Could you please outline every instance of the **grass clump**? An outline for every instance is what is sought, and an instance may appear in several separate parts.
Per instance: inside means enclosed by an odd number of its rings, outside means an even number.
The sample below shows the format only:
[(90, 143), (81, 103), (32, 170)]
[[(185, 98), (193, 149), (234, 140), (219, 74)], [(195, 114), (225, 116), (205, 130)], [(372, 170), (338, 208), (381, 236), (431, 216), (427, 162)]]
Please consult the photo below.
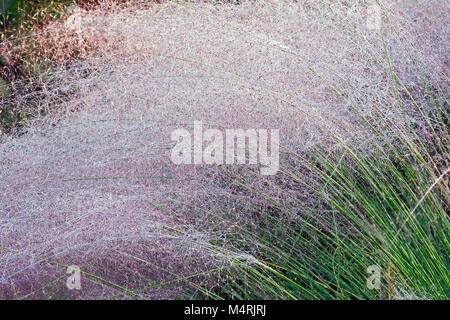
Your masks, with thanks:
[[(243, 230), (245, 242), (258, 246), (257, 262), (251, 265), (240, 264), (222, 279), (226, 284), (222, 290), (225, 296), (244, 299), (264, 298), (275, 299), (397, 299), (411, 298), (422, 299), (447, 299), (450, 280), (448, 269), (449, 265), (448, 176), (449, 170), (435, 171), (435, 165), (443, 166), (447, 163), (427, 163), (423, 158), (429, 151), (408, 140), (404, 140), (404, 150), (380, 150), (378, 154), (363, 158), (357, 151), (345, 145), (341, 158), (316, 150), (314, 159), (307, 162), (317, 179), (313, 184), (296, 171), (288, 172), (290, 178), (300, 183), (308, 183), (323, 203), (321, 209), (311, 209), (311, 215), (324, 216), (324, 210), (330, 211), (330, 218), (320, 223), (314, 223), (314, 218), (302, 218), (289, 223), (280, 223), (279, 218), (265, 212), (268, 223), (260, 225), (254, 230)], [(367, 286), (367, 267), (377, 265), (382, 270), (381, 290), (370, 290)], [(290, 210), (274, 199), (267, 200), (277, 204), (278, 211), (288, 214)], [(280, 231), (274, 234), (273, 225), (279, 225)]]
[[(449, 154), (447, 57), (442, 54), (442, 3), (436, 0), (420, 7), (409, 2), (376, 4), (383, 16), (381, 30), (367, 30), (366, 21), (367, 0), (353, 5), (346, 1), (240, 1), (238, 6), (216, 1), (169, 1), (157, 4), (138, 1), (129, 6), (82, 12), (82, 36), (65, 23), (62, 30), (77, 47), (81, 38), (98, 46), (80, 57), (58, 47), (59, 40), (49, 45), (49, 64), (62, 57), (59, 66), (46, 74), (42, 95), (22, 93), (14, 96), (22, 105), (31, 98), (46, 110), (57, 107), (66, 110), (56, 117), (37, 117), (44, 122), (29, 127), (29, 132), (19, 137), (7, 137), (0, 147), (0, 188), (3, 192), (0, 243), (0, 293), (17, 298), (75, 298), (342, 299), (449, 299), (449, 184)], [(200, 121), (213, 128), (281, 128), (280, 169), (276, 176), (264, 177), (252, 166), (177, 166), (170, 162), (170, 131)], [(83, 291), (68, 294), (64, 283), (65, 265), (80, 265), (84, 276)], [(380, 269), (380, 289), (368, 286), (371, 265)], [(418, 15), (432, 19), (423, 24), (415, 23)]]

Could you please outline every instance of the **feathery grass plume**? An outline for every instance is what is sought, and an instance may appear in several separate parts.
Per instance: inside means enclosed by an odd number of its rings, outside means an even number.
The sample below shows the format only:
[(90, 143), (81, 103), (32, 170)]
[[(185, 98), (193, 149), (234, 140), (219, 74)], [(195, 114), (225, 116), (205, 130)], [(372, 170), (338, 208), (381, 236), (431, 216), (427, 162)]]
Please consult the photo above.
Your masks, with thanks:
[[(51, 22), (44, 32), (68, 35), (70, 41), (94, 44), (85, 54), (60, 64), (45, 76), (43, 90), (22, 90), (12, 100), (22, 109), (30, 100), (50, 112), (30, 118), (20, 136), (5, 135), (0, 146), (0, 291), (4, 298), (271, 298), (280, 299), (419, 298), (448, 299), (448, 168), (448, 62), (445, 2), (432, 0), (427, 2), (308, 1), (239, 1), (238, 5), (213, 1), (167, 1), (160, 3), (133, 1), (130, 5), (111, 8), (107, 1), (77, 16), (77, 32), (70, 23)], [(255, 166), (176, 166), (170, 160), (170, 133), (177, 128), (191, 129), (197, 119), (207, 128), (280, 128), (280, 170), (276, 176), (262, 177)], [(70, 291), (65, 287), (66, 270), (70, 264), (82, 267), (82, 291)], [(378, 265), (383, 273), (380, 291), (367, 288), (367, 266)], [(367, 28), (367, 11), (372, 4), (381, 12), (381, 29)], [(72, 51), (57, 39), (49, 47), (65, 54)]]

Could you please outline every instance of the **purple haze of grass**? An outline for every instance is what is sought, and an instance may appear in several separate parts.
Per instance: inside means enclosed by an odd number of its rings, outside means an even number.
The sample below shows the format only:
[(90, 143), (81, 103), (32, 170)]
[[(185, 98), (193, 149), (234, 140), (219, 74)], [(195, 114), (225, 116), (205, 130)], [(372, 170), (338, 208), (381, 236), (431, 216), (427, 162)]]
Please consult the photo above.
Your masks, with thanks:
[[(137, 4), (105, 15), (100, 8), (79, 17), (85, 35), (102, 33), (104, 44), (79, 66), (53, 75), (46, 92), (48, 99), (38, 97), (45, 110), (59, 110), (52, 116), (34, 119), (22, 136), (3, 137), (0, 147), (0, 246), (7, 248), (0, 254), (0, 298), (21, 296), (32, 293), (31, 297), (46, 297), (47, 290), (34, 291), (66, 272), (62, 265), (79, 265), (117, 285), (92, 280), (78, 296), (60, 287), (58, 293), (62, 297), (96, 298), (124, 292), (116, 286), (139, 290), (149, 282), (163, 282), (175, 274), (181, 276), (206, 270), (215, 266), (225, 267), (232, 258), (252, 261), (251, 257), (230, 248), (213, 248), (209, 241), (223, 237), (227, 231), (213, 228), (208, 217), (233, 208), (232, 186), (212, 184), (211, 177), (220, 177), (220, 168), (177, 166), (170, 162), (170, 134), (173, 129), (189, 127), (198, 119), (211, 128), (281, 128), (281, 149), (292, 152), (306, 152), (317, 144), (331, 150), (337, 146), (329, 134), (339, 136), (347, 143), (371, 150), (379, 141), (349, 111), (349, 106), (357, 106), (360, 113), (371, 116), (374, 104), (401, 127), (406, 119), (399, 108), (386, 64), (380, 33), (365, 28), (367, 1), (357, 1), (351, 5), (344, 1), (278, 1), (249, 1), (239, 5), (214, 5), (210, 3), (168, 3), (146, 6)], [(430, 79), (438, 86), (447, 87), (447, 1), (431, 1), (419, 5), (415, 0), (384, 4), (403, 42), (402, 44), (386, 26), (381, 30), (390, 53), (392, 66), (404, 82), (413, 88), (419, 76)], [(202, 207), (209, 212), (203, 221), (194, 221), (169, 199), (179, 199)], [(146, 298), (171, 297), (182, 292), (182, 284), (157, 290), (153, 287), (138, 294)], [(275, 182), (269, 179), (269, 193), (290, 193)], [(166, 267), (166, 271), (137, 262), (130, 254)], [(70, 99), (56, 104), (54, 97), (64, 91), (75, 92)], [(418, 121), (412, 106), (406, 106), (408, 120)], [(33, 96), (17, 97), (18, 107)], [(53, 265), (39, 259), (56, 260), (60, 265)], [(262, 181), (255, 181), (255, 187), (267, 188)], [(79, 76), (84, 69), (93, 70), (89, 75)], [(303, 197), (305, 208), (310, 205), (308, 197)], [(205, 261), (202, 265), (190, 261)]]

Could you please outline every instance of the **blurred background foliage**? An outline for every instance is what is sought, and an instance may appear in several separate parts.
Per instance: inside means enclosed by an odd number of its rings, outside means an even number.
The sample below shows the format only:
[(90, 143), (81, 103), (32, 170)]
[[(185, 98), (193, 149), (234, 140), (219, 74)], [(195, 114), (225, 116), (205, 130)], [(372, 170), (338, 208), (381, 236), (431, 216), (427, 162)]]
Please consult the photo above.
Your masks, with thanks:
[(68, 6), (77, 5), (84, 9), (90, 9), (99, 4), (100, 0), (0, 0), (0, 134), (4, 132), (13, 131), (22, 126), (23, 121), (35, 113), (36, 107), (32, 104), (37, 101), (30, 101), (18, 103), (15, 94), (19, 93), (23, 94), (26, 90), (37, 94), (42, 88), (44, 74), (62, 66), (73, 58), (80, 58), (92, 48), (91, 44), (84, 43), (82, 39), (72, 39), (68, 33), (54, 31), (50, 32), (45, 28), (55, 20), (62, 19), (68, 15)]

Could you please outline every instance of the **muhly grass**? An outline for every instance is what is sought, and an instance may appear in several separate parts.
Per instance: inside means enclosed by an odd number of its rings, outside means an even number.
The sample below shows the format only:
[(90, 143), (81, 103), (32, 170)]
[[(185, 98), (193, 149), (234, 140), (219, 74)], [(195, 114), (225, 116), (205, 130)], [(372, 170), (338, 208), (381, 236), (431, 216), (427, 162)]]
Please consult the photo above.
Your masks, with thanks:
[[(169, 1), (158, 4), (136, 1), (132, 5), (114, 8), (106, 4), (89, 11), (77, 11), (76, 26), (58, 21), (48, 26), (44, 34), (71, 37), (83, 43), (97, 43), (85, 56), (65, 62), (39, 78), (45, 90), (29, 91), (1, 101), (22, 108), (38, 105), (46, 115), (30, 117), (20, 135), (4, 136), (0, 148), (0, 246), (0, 298), (77, 298), (340, 299), (447, 299), (449, 286), (448, 155), (448, 97), (445, 1), (376, 3), (383, 15), (381, 30), (366, 29), (367, 7), (373, 2), (319, 1), (243, 1), (238, 5), (220, 2), (183, 2)], [(192, 129), (194, 120), (212, 128), (280, 128), (280, 170), (275, 176), (261, 177), (257, 166), (177, 166), (170, 162), (170, 131), (180, 128)], [(67, 266), (80, 265), (82, 273), (82, 291), (66, 289)], [(378, 266), (381, 271), (381, 288), (375, 291), (367, 286), (368, 266)]]
[[(405, 152), (424, 152), (405, 156), (401, 153), (389, 154), (382, 153), (367, 159), (358, 158), (362, 155), (346, 145), (340, 157), (331, 156), (318, 150), (313, 160), (301, 159), (318, 178), (319, 183), (307, 186), (317, 194), (329, 212), (329, 218), (315, 223), (312, 214), (324, 216), (324, 210), (313, 206), (308, 216), (287, 223), (281, 222), (278, 215), (262, 212), (265, 221), (254, 230), (243, 229), (242, 234), (247, 247), (250, 243), (259, 247), (259, 261), (252, 265), (240, 265), (222, 278), (226, 284), (221, 294), (238, 298), (312, 298), (369, 299), (373, 298), (424, 299), (447, 299), (449, 279), (448, 266), (448, 204), (445, 197), (448, 193), (448, 184), (442, 183), (448, 173), (448, 168), (438, 178), (433, 168), (429, 168), (422, 157), (428, 151), (419, 149), (409, 140), (405, 140)], [(383, 275), (382, 289), (376, 295), (366, 287), (367, 276), (366, 270), (369, 265), (381, 266)], [(285, 174), (298, 183), (312, 183), (293, 168)], [(289, 214), (289, 209), (276, 198), (268, 196), (266, 200), (272, 202), (279, 213)], [(343, 216), (348, 219), (346, 223), (340, 222)]]

